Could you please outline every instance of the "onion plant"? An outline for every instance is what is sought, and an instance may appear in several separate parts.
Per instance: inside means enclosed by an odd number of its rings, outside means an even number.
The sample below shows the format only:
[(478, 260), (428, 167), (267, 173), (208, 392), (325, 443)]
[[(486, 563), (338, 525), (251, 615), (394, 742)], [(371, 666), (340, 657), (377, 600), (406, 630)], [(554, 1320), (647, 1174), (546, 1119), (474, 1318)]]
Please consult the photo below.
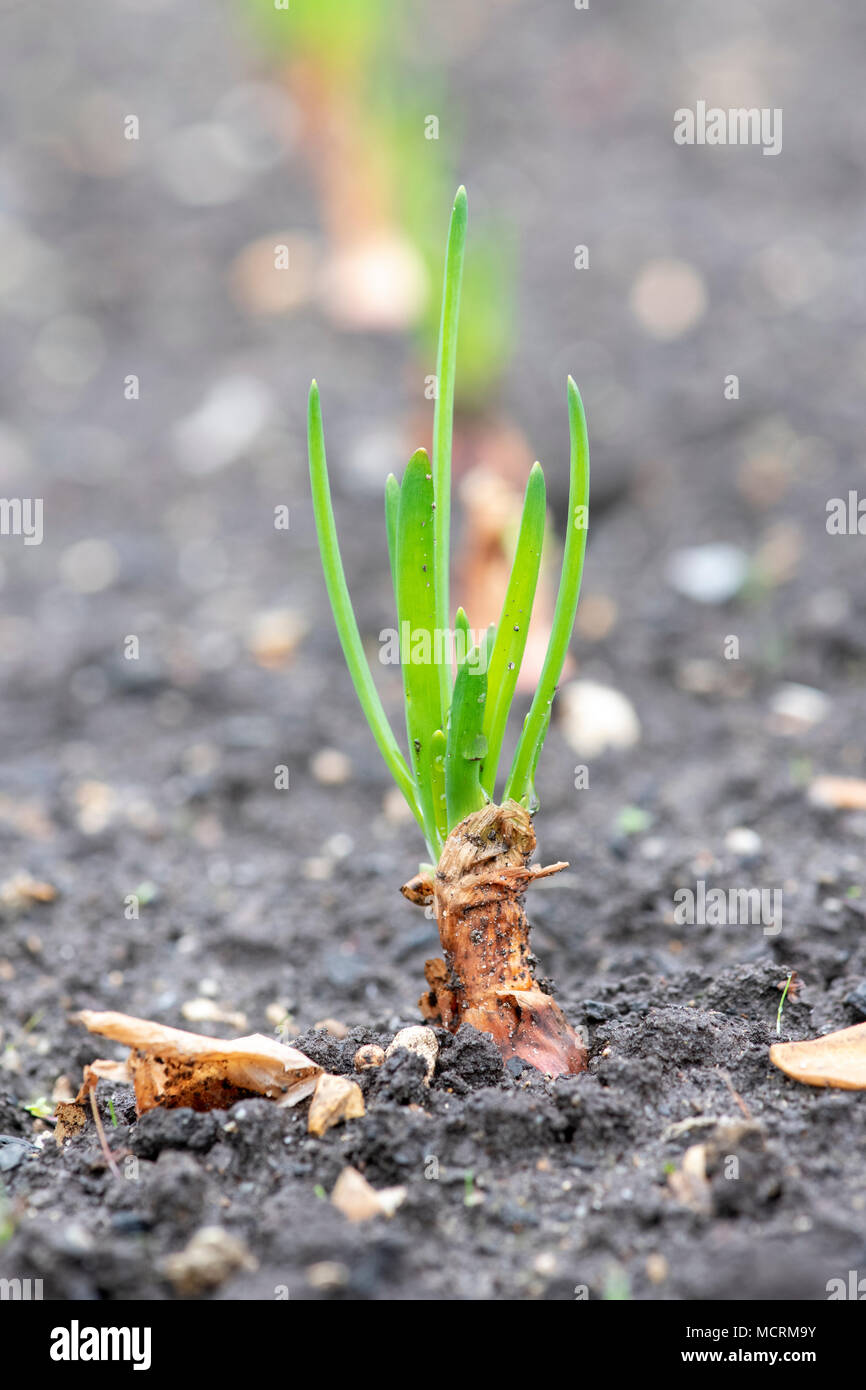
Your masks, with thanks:
[[(327, 469), (319, 388), (314, 380), (309, 394), (308, 437), (313, 504), (324, 575), (343, 652), (359, 701), (384, 759), (424, 835), (431, 862), (404, 892), (415, 901), (435, 901), (450, 974), (447, 987), (439, 969), (427, 1009), (448, 1023), (472, 1021), (498, 1035), (487, 1014), (501, 1012), (501, 1003), (466, 999), (472, 966), (455, 971), (454, 942), (445, 942), (456, 920), (478, 909), (478, 893), (466, 893), (469, 880), (487, 905), (507, 902), (510, 931), (518, 945), (528, 933), (518, 900), (531, 878), (553, 871), (527, 868), (535, 840), (529, 818), (536, 811), (535, 776), (575, 618), (584, 560), (588, 518), (589, 454), (585, 416), (580, 394), (571, 376), (567, 382), (570, 459), (568, 522), (558, 594), (545, 662), (509, 768), (502, 779), (499, 766), (505, 732), (529, 628), (545, 533), (546, 497), (544, 474), (538, 462), (529, 471), (513, 565), (498, 624), (468, 650), (468, 619), (460, 607), (451, 621), (450, 575), (451, 453), (461, 284), (467, 225), (467, 198), (462, 186), (454, 199), (447, 244), (440, 324), (431, 459), (423, 448), (412, 454), (401, 480), (390, 474), (385, 485), (385, 521), (400, 643), (408, 756), (404, 755), (384, 711), (363, 647), (340, 555)], [(539, 995), (521, 945), (511, 974), (485, 981), (480, 991), (511, 997), (518, 991), (523, 1014), (544, 1012), (544, 1047), (535, 1036), (519, 1047), (520, 1017), (510, 1020), (503, 1052), (521, 1055), (550, 1071), (578, 1070), (576, 1039), (566, 1038), (567, 1065), (560, 1065), (562, 1048), (551, 1050), (549, 1009), (526, 994)], [(489, 843), (479, 854), (465, 847), (476, 844), (482, 824)], [(555, 1031), (567, 1026), (556, 1009)], [(455, 978), (462, 993), (454, 1000)]]

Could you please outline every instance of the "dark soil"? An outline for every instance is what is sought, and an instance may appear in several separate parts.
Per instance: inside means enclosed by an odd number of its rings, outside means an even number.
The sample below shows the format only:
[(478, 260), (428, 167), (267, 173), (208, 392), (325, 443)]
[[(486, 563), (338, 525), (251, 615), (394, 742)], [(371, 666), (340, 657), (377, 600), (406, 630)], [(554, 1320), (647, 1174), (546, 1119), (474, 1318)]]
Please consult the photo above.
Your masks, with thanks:
[[(826, 500), (864, 486), (862, 412), (866, 303), (862, 233), (866, 112), (861, 97), (866, 19), (853, 5), (796, 1), (593, 6), (589, 12), (514, 0), (464, 33), (449, 2), (429, 51), (465, 106), (461, 172), (476, 207), (503, 211), (521, 232), (521, 335), (505, 398), (541, 456), (562, 507), (566, 370), (583, 388), (593, 444), (595, 509), (583, 596), (613, 599), (617, 619), (605, 636), (575, 635), (579, 674), (617, 687), (633, 701), (643, 729), (636, 747), (592, 759), (590, 789), (574, 790), (576, 756), (555, 724), (541, 765), (538, 861), (570, 860), (571, 869), (529, 894), (534, 947), (568, 1017), (589, 1034), (589, 1074), (550, 1083), (531, 1069), (504, 1065), (481, 1034), (444, 1035), (432, 1086), (406, 1054), (363, 1076), (367, 1115), (312, 1139), (304, 1112), (246, 1099), (226, 1112), (135, 1114), (129, 1090), (100, 1083), (99, 1105), (122, 1177), (110, 1173), (92, 1126), (58, 1150), (49, 1123), (25, 1110), (112, 1048), (68, 1019), (76, 1008), (114, 1009), (209, 1033), (272, 1032), (288, 1015), (286, 1038), (332, 1071), (350, 1074), (356, 1049), (417, 1021), (425, 958), (437, 953), (436, 926), (397, 892), (424, 855), (414, 827), (394, 815), (387, 779), (343, 669), (316, 560), (302, 433), (309, 376), (320, 379), (346, 561), (367, 641), (392, 621), (378, 479), (390, 469), (424, 376), (403, 340), (336, 336), (313, 307), (277, 320), (246, 317), (226, 292), (227, 267), (245, 243), (282, 225), (319, 236), (307, 172), (296, 148), (215, 206), (183, 205), (161, 179), (170, 132), (212, 118), (227, 94), (268, 71), (232, 6), (193, 0), (183, 6), (78, 4), (49, 26), (40, 6), (5, 7), (3, 49), (18, 56), (5, 84), (4, 241), (25, 238), (31, 269), (2, 294), (13, 332), (4, 350), (0, 491), (45, 497), (45, 543), (2, 537), (0, 853), (4, 883), (22, 871), (57, 888), (53, 903), (6, 903), (0, 929), (0, 1277), (42, 1277), (47, 1298), (172, 1298), (163, 1259), (215, 1225), (241, 1239), (252, 1260), (213, 1289), (212, 1298), (481, 1299), (825, 1299), (827, 1279), (866, 1269), (863, 1094), (801, 1087), (768, 1063), (783, 983), (794, 970), (803, 986), (785, 1001), (780, 1037), (804, 1038), (866, 1018), (866, 814), (816, 810), (806, 788), (818, 773), (866, 776), (864, 538), (826, 534)], [(785, 107), (784, 151), (677, 149), (671, 138), (673, 109), (706, 95), (726, 63), (740, 71), (739, 102)], [(221, 381), (242, 375), (266, 392), (265, 420), (225, 466), (177, 453), (174, 429)], [(641, 264), (675, 256), (700, 270), (709, 305), (693, 332), (665, 346), (647, 337), (629, 310), (629, 290)], [(664, 578), (670, 550), (707, 541), (730, 541), (763, 560), (762, 579), (720, 608), (679, 598)], [(783, 929), (674, 925), (673, 894), (696, 883), (784, 890)], [(327, 1198), (347, 1163), (377, 1186), (406, 1186), (397, 1214), (352, 1226)], [(289, 664), (268, 671), (249, 652), (257, 615), (276, 607), (304, 616), (308, 630)], [(773, 696), (786, 681), (817, 687), (827, 699), (824, 718), (790, 733), (771, 716)], [(706, 1144), (708, 1182), (698, 1204), (683, 1202), (668, 1180), (692, 1144)], [(107, 174), (117, 117), (139, 112), (143, 139)], [(70, 546), (108, 541), (117, 571), (94, 589), (93, 562)], [(323, 748), (345, 755), (345, 781), (328, 785), (314, 774)], [(725, 845), (734, 827), (756, 829), (761, 846), (745, 861)], [(207, 999), (230, 1021), (189, 1023), (183, 1005)], [(382, 667), (383, 700), (400, 722), (399, 674)], [(79, 326), (45, 327), (68, 316), (96, 325), (102, 353)], [(571, 269), (575, 242), (591, 246), (591, 273)], [(741, 374), (741, 400), (723, 400), (725, 373)], [(291, 531), (274, 531), (273, 508), (291, 505)], [(377, 492), (354, 465), (373, 451)], [(141, 400), (123, 400), (126, 374), (141, 376)], [(740, 637), (740, 660), (722, 659), (726, 635)], [(341, 1040), (315, 1024), (328, 1018), (352, 1030)], [(290, 768), (290, 790), (274, 790), (275, 766)], [(128, 635), (140, 637), (140, 660), (123, 659)], [(71, 332), (75, 352), (57, 355), (56, 335)]]

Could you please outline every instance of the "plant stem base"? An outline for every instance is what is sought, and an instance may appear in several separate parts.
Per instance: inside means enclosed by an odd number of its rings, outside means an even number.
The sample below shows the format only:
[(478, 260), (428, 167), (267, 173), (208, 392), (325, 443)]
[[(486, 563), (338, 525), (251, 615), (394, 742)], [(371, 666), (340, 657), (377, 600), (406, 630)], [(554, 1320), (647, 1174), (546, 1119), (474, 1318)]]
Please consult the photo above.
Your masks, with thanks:
[(542, 868), (528, 864), (537, 843), (528, 811), (511, 800), (500, 806), (490, 804), (467, 817), (448, 835), (433, 880), (418, 877), (401, 890), (413, 902), (434, 904), (445, 959), (428, 960), (424, 970), (429, 989), (419, 1002), (425, 1017), (455, 1031), (465, 1022), (492, 1036), (505, 1060), (516, 1057), (549, 1075), (575, 1074), (587, 1068), (587, 1050), (552, 997), (538, 986), (523, 901), (528, 884), (566, 868), (563, 862)]

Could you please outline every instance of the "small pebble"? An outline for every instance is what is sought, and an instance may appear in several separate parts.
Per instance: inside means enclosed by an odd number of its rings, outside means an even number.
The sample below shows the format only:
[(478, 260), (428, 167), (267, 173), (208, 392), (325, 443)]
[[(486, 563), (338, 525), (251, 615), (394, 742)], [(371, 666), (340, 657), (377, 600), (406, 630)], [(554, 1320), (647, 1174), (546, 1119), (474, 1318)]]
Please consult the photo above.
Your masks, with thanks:
[(674, 341), (690, 331), (704, 315), (707, 305), (707, 294), (703, 279), (696, 268), (683, 260), (672, 258), (662, 258), (648, 261), (640, 270), (631, 288), (630, 303), (632, 311), (648, 335), (660, 342)]
[(850, 810), (859, 811), (866, 810), (866, 780), (852, 777), (834, 776), (822, 776), (815, 779), (811, 784), (808, 791), (808, 799), (813, 805), (836, 810)]
[(417, 1054), (424, 1060), (426, 1067), (426, 1081), (429, 1083), (433, 1076), (439, 1049), (435, 1034), (431, 1028), (424, 1026), (414, 1026), (402, 1029), (396, 1034), (386, 1051), (386, 1057), (391, 1057), (396, 1051), (403, 1049)]
[(330, 1035), (339, 1039), (344, 1039), (348, 1034), (349, 1030), (346, 1024), (333, 1018), (327, 1017), (313, 1024), (313, 1029), (327, 1032)]
[(263, 611), (255, 615), (247, 639), (248, 648), (257, 664), (265, 669), (278, 670), (287, 665), (306, 632), (306, 622), (290, 608)]
[(375, 1044), (368, 1044), (359, 1048), (354, 1055), (354, 1068), (358, 1072), (382, 1066), (385, 1060), (385, 1051), (379, 1046)]
[(334, 865), (330, 859), (322, 857), (312, 857), (302, 861), (301, 870), (304, 878), (310, 881), (319, 882), (327, 881), (332, 877)]
[(405, 1198), (407, 1189), (402, 1186), (377, 1190), (354, 1168), (346, 1167), (341, 1172), (331, 1194), (331, 1201), (351, 1222), (362, 1222), (380, 1215), (391, 1217)]
[(345, 1265), (334, 1261), (322, 1261), (308, 1267), (306, 1271), (307, 1282), (311, 1287), (322, 1290), (336, 1289), (345, 1286), (349, 1279), (349, 1271)]
[(735, 827), (728, 831), (725, 837), (725, 847), (732, 854), (743, 860), (750, 860), (759, 857), (762, 851), (762, 841), (760, 835), (750, 827)]
[(314, 754), (310, 761), (310, 770), (316, 781), (323, 785), (331, 786), (344, 784), (349, 781), (352, 774), (352, 764), (347, 755), (339, 750), (325, 747)]
[(709, 544), (682, 548), (671, 553), (667, 565), (667, 580), (671, 587), (683, 596), (705, 605), (719, 605), (729, 601), (740, 591), (748, 574), (749, 564), (748, 556), (740, 547), (727, 544)]
[(197, 1231), (183, 1250), (165, 1257), (161, 1263), (162, 1272), (180, 1295), (197, 1296), (218, 1287), (239, 1270), (255, 1270), (258, 1263), (241, 1240), (220, 1227), (208, 1226)]
[(819, 690), (797, 683), (787, 683), (777, 688), (770, 700), (771, 726), (774, 732), (787, 735), (795, 735), (823, 721), (829, 713), (832, 704), (827, 696)]
[(624, 749), (632, 747), (640, 741), (641, 726), (633, 706), (626, 696), (613, 688), (593, 681), (580, 679), (570, 682), (562, 688), (559, 698), (561, 727), (566, 740), (580, 756), (591, 758), (611, 749)]
[(648, 1279), (655, 1285), (659, 1285), (665, 1282), (669, 1273), (668, 1263), (664, 1256), (658, 1253), (648, 1255), (645, 1266)]

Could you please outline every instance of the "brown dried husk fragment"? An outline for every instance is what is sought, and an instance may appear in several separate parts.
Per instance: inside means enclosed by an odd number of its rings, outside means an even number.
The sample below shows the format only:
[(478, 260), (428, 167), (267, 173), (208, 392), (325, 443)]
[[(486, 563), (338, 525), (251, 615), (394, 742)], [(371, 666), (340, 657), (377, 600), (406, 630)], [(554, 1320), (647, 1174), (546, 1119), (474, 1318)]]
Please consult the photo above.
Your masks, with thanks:
[(770, 1061), (793, 1079), (808, 1085), (853, 1090), (866, 1090), (866, 1023), (862, 1023), (810, 1040), (775, 1044), (770, 1049)]
[(554, 1000), (537, 985), (523, 900), (528, 885), (567, 867), (563, 862), (543, 868), (528, 864), (537, 842), (528, 811), (513, 800), (499, 806), (492, 803), (464, 819), (447, 837), (433, 881), (420, 877), (403, 886), (403, 894), (416, 903), (433, 902), (445, 958), (428, 961), (424, 970), (430, 990), (419, 1001), (425, 1017), (455, 1031), (465, 1022), (492, 1036), (506, 1060), (517, 1057), (549, 1075), (576, 1073), (586, 1069), (587, 1050)]
[(156, 1107), (171, 1108), (185, 1107), (200, 1111), (225, 1107), (251, 1095), (265, 1095), (284, 1105), (294, 1105), (311, 1094), (323, 1069), (299, 1051), (259, 1034), (232, 1040), (207, 1037), (119, 1013), (84, 1011), (74, 1016), (92, 1032), (114, 1039), (132, 1049), (127, 1063), (96, 1061), (87, 1069), (79, 1100), (101, 1076), (121, 1080), (120, 1069), (128, 1068), (128, 1077), (134, 1085), (138, 1115)]
[(331, 1127), (346, 1120), (363, 1117), (365, 1111), (363, 1094), (359, 1085), (354, 1081), (342, 1076), (322, 1073), (317, 1082), (308, 1117), (308, 1132), (320, 1138)]
[(56, 1125), (54, 1131), (55, 1141), (58, 1147), (62, 1147), (66, 1140), (74, 1137), (83, 1131), (87, 1122), (87, 1116), (82, 1104), (75, 1102), (59, 1102), (55, 1110)]

